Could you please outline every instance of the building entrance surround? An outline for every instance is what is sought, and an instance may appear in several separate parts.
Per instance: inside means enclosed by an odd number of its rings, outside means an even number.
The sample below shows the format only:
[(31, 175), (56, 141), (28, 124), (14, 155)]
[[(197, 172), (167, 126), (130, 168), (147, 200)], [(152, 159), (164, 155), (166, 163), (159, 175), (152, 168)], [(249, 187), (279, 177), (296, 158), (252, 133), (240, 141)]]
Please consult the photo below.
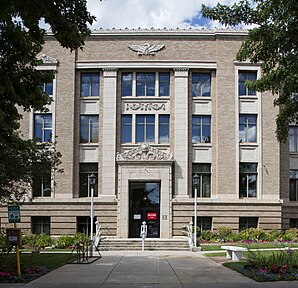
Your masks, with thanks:
[[(162, 151), (149, 145), (148, 143), (142, 143), (140, 146), (116, 155), (116, 159), (118, 167), (118, 198), (117, 233), (117, 237), (122, 238), (139, 238), (138, 228), (138, 219), (133, 218), (141, 218), (139, 225), (144, 221), (151, 225), (151, 233), (149, 230), (148, 236), (154, 238), (172, 238), (172, 206), (171, 202), (172, 198), (172, 175), (173, 155)], [(146, 204), (144, 198), (152, 197), (151, 204)], [(159, 195), (159, 204), (156, 203), (158, 193)], [(138, 190), (145, 195), (138, 195)], [(132, 202), (138, 200), (140, 205)], [(134, 196), (141, 199), (133, 199)]]

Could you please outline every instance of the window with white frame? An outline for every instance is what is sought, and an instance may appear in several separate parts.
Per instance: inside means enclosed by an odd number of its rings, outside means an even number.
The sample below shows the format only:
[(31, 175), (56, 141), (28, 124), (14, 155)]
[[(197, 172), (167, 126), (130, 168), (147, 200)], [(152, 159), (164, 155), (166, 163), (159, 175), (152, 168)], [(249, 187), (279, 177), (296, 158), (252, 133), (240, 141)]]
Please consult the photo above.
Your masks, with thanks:
[(50, 82), (42, 83), (40, 87), (41, 87), (41, 91), (46, 93), (47, 95), (52, 96), (53, 94), (53, 81)]
[(169, 133), (170, 129), (170, 115), (159, 115), (159, 132), (158, 130), (159, 138), (159, 143), (169, 143), (169, 139), (170, 137)]
[[(79, 193), (79, 197), (91, 197), (91, 187), (89, 181), (90, 176), (93, 174), (97, 177), (95, 178), (98, 179), (98, 163), (80, 163), (79, 168)], [(94, 184), (94, 197), (98, 197), (98, 187), (97, 182), (95, 186)]]
[(80, 143), (98, 143), (99, 131), (99, 116), (97, 115), (81, 115), (80, 118)]
[(207, 96), (207, 97), (211, 96), (211, 74), (209, 73), (197, 73), (193, 72), (192, 75), (192, 95), (193, 97), (200, 96)]
[(257, 71), (238, 71), (238, 95), (241, 96), (252, 96), (256, 95), (256, 91), (251, 89), (248, 89), (246, 85), (245, 84), (246, 81), (253, 81), (257, 79)]
[(122, 115), (121, 118), (121, 143), (131, 143), (132, 141), (132, 115)]
[(207, 115), (193, 115), (192, 118), (192, 142), (193, 144), (204, 143), (210, 143), (211, 141), (211, 116)]
[(155, 115), (136, 115), (136, 141), (137, 143), (146, 142), (155, 142)]
[(253, 197), (257, 197), (257, 163), (253, 163), (243, 162), (239, 164), (239, 196), (240, 198)]
[(239, 119), (239, 142), (242, 143), (253, 143), (257, 142), (257, 115), (253, 114), (240, 114)]
[[(198, 181), (199, 179), (198, 184), (196, 188), (197, 190), (197, 197), (207, 198), (211, 197), (211, 164), (209, 163), (193, 163), (192, 166), (192, 175), (193, 177), (196, 173), (199, 176)], [(193, 187), (192, 193), (192, 197), (195, 197), (195, 187)]]
[(289, 131), (289, 152), (296, 153), (298, 152), (298, 126), (290, 126)]
[(52, 142), (52, 114), (34, 114), (34, 138), (36, 142)]
[(292, 201), (298, 201), (298, 170), (290, 170), (290, 187), (289, 200)]
[(45, 234), (50, 235), (50, 217), (48, 216), (35, 216), (31, 217), (31, 230), (32, 234)]
[(95, 96), (95, 97), (100, 95), (100, 77), (99, 73), (81, 73), (81, 97)]
[(170, 96), (170, 72), (122, 72), (121, 77), (121, 93), (122, 97), (130, 96), (145, 97), (165, 96), (167, 97)]

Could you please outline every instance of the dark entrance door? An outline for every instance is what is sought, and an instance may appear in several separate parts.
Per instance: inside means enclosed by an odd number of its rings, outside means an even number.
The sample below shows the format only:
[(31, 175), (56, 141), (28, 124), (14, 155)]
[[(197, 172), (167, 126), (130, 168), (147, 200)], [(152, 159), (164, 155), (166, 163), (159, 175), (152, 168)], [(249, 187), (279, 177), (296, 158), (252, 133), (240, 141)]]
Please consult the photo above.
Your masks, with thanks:
[(147, 228), (147, 238), (160, 238), (160, 182), (130, 182), (129, 187), (129, 238), (140, 238), (140, 230), (142, 222), (146, 220)]

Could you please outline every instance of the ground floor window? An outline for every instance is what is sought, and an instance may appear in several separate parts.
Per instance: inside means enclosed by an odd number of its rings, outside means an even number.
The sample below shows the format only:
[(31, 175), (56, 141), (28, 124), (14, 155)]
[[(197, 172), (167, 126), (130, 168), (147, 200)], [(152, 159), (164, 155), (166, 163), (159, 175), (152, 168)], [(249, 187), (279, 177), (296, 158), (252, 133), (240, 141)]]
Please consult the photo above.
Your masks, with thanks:
[[(199, 229), (199, 235), (201, 235), (202, 231), (207, 231), (207, 230), (211, 231), (212, 229), (212, 217), (197, 217), (197, 226)], [(192, 220), (194, 224), (194, 217), (192, 217)]]
[(32, 234), (45, 234), (50, 235), (50, 217), (48, 216), (33, 216), (31, 219)]
[(258, 217), (239, 217), (239, 231), (241, 231), (245, 229), (252, 228), (257, 228), (258, 226)]
[(298, 228), (298, 218), (296, 219), (290, 219), (290, 228)]
[(298, 170), (290, 170), (290, 187), (289, 200), (292, 201), (298, 201)]
[[(79, 197), (91, 197), (91, 188), (89, 184), (89, 178), (93, 173), (96, 177), (97, 180), (98, 178), (98, 163), (80, 163), (80, 175), (79, 180), (80, 184), (79, 185), (80, 190), (79, 193)], [(97, 197), (98, 195), (98, 179), (94, 187), (94, 197)]]
[[(197, 163), (193, 163), (192, 166), (192, 175), (193, 177), (196, 173), (199, 177), (199, 182), (196, 188), (197, 188), (197, 197), (211, 197), (211, 164), (206, 163), (206, 164)], [(193, 186), (192, 197), (196, 196), (195, 195), (195, 190)]]
[[(90, 231), (91, 225), (90, 226), (91, 221), (90, 220), (90, 216), (78, 216), (77, 219), (77, 232), (82, 233), (83, 233), (89, 236), (90, 235)], [(95, 234), (96, 230), (96, 226), (95, 224), (96, 220), (94, 217), (93, 224), (93, 231)]]

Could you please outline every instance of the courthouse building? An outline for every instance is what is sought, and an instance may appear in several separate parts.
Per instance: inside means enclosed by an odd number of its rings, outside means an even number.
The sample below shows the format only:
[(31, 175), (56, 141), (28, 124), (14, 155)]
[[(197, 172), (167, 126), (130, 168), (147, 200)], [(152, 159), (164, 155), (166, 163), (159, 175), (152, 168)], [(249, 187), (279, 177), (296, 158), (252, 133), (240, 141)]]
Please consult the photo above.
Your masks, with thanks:
[[(38, 141), (53, 141), (57, 135), (57, 150), (62, 153), (63, 174), (52, 173), (34, 181), (29, 199), (21, 207), (21, 222), (18, 226), (28, 232), (37, 233), (45, 232), (53, 235), (72, 234), (78, 231), (89, 233), (91, 190), (88, 177), (93, 173), (97, 179), (94, 191), (94, 221), (99, 221), (103, 235), (121, 238), (139, 238), (141, 222), (146, 220), (148, 227), (148, 237), (168, 239), (182, 235), (182, 227), (192, 221), (194, 216), (194, 188), (192, 182), (193, 175), (198, 174), (198, 226), (204, 229), (216, 230), (220, 226), (230, 227), (235, 231), (250, 227), (259, 227), (264, 229), (298, 227), (298, 126), (290, 127), (289, 143), (283, 144), (278, 143), (275, 136), (275, 124), (278, 108), (273, 106), (274, 96), (270, 93), (260, 93), (246, 89), (245, 81), (257, 79), (262, 76), (261, 66), (236, 61), (235, 57), (247, 32), (240, 30), (182, 30), (152, 29), (94, 30), (82, 50), (71, 52), (61, 47), (51, 34), (47, 34), (40, 70), (55, 70), (57, 73), (53, 83), (44, 83), (44, 90), (55, 99), (46, 114), (35, 111), (25, 114), (21, 122), (22, 134), (27, 138), (34, 138)], [(7, 207), (1, 210), (2, 227), (7, 221)]]

